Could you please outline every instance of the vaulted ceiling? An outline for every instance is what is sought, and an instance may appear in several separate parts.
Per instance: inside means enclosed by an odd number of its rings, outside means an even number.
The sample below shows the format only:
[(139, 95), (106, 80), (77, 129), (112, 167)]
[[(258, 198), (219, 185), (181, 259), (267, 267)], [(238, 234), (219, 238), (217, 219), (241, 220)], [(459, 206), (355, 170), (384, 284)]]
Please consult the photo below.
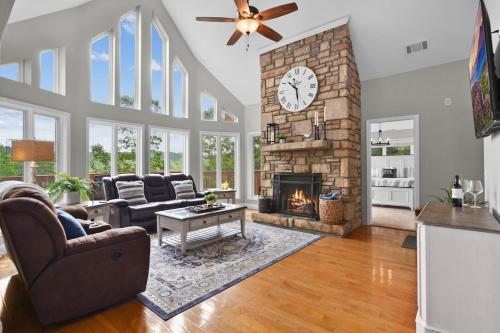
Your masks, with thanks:
[[(478, 0), (379, 0), (375, 1), (363, 0), (295, 0), (299, 8), (298, 12), (268, 22), (269, 26), (281, 33), (285, 38), (290, 37), (345, 16), (350, 16), (350, 29), (361, 80), (368, 80), (467, 58), (470, 48)], [(195, 21), (195, 16), (215, 16), (236, 17), (236, 9), (233, 0), (161, 0), (194, 54), (203, 65), (230, 91), (245, 105), (260, 103), (260, 78), (259, 49), (271, 45), (270, 41), (256, 34), (250, 37), (250, 50), (245, 52), (245, 39), (243, 38), (233, 47), (226, 46), (226, 42), (235, 29), (235, 23), (208, 23)], [(10, 21), (13, 22), (80, 5), (89, 0), (16, 0)], [(493, 26), (500, 26), (500, 7), (498, 0), (486, 0)], [(405, 54), (405, 46), (424, 40), (429, 41), (429, 50), (409, 56)], [(249, 0), (252, 5), (262, 10), (289, 2), (294, 0)]]

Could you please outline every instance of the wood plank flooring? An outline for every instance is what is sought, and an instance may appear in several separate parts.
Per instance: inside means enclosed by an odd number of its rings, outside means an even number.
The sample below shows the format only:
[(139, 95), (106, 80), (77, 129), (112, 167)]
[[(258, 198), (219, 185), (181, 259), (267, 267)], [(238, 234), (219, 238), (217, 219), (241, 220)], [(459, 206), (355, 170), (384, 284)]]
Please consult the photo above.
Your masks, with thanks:
[(343, 333), (366, 332), (415, 332), (416, 298), (416, 251), (401, 248), (402, 241), (410, 232), (374, 227), (361, 227), (348, 239), (326, 237), (308, 247), (186, 311), (168, 321), (164, 321), (136, 300), (130, 301), (82, 318), (61, 324), (43, 327), (37, 321), (23, 283), (9, 259), (0, 259), (0, 294), (2, 298), (0, 310), (4, 332), (156, 332), (301, 332), (328, 332)]

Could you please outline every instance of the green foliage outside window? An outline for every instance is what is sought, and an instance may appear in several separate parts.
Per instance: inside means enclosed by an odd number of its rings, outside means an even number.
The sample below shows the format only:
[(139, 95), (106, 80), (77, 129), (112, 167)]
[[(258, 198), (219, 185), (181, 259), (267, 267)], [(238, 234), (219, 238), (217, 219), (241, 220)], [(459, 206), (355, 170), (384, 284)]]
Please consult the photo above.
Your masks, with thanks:
[(383, 154), (383, 148), (372, 148), (371, 151), (372, 151), (371, 156), (382, 156)]
[(16, 162), (12, 161), (12, 148), (8, 146), (4, 146), (0, 144), (0, 177), (23, 177), (23, 162)]
[(388, 156), (394, 156), (411, 155), (411, 150), (410, 146), (396, 146), (392, 147), (387, 147), (386, 154)]

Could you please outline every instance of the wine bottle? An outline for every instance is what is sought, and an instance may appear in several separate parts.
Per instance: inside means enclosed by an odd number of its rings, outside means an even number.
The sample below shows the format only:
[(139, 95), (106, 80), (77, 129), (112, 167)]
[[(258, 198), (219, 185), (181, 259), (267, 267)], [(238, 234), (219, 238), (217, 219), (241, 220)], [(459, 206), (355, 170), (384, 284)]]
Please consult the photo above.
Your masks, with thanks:
[(460, 178), (457, 174), (455, 177), (454, 185), (453, 183), (452, 188), (452, 206), (455, 207), (462, 207), (463, 205), (463, 199), (462, 188)]

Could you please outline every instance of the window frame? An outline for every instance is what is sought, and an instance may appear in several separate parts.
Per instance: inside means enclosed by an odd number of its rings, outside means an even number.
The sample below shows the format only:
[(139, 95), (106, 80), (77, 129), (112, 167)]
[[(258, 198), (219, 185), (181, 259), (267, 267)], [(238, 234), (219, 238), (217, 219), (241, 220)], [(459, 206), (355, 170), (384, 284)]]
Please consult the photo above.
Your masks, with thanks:
[(236, 149), (235, 154), (235, 176), (236, 198), (239, 199), (241, 190), (240, 185), (240, 177), (241, 171), (240, 158), (241, 154), (240, 149), (241, 147), (240, 142), (240, 138), (241, 134), (236, 132), (223, 132), (203, 131), (199, 131), (199, 139), (200, 149), (199, 153), (200, 161), (200, 188), (206, 190), (203, 183), (203, 159), (202, 152), (203, 136), (216, 136), (216, 185), (219, 189), (221, 187), (222, 179), (222, 167), (221, 144), (221, 137), (235, 137), (235, 145)]
[[(205, 92), (201, 92), (200, 97), (200, 116), (202, 121), (218, 122), (218, 102), (216, 98), (212, 95), (210, 93), (203, 91)], [(203, 116), (204, 111), (203, 108), (203, 99), (204, 97), (208, 97), (209, 99), (213, 100), (214, 104), (214, 118), (212, 119), (205, 119)]]
[[(3, 108), (15, 111), (23, 112), (23, 139), (28, 140), (34, 138), (35, 115), (41, 115), (56, 118), (56, 135), (55, 150), (56, 158), (55, 165), (56, 173), (67, 172), (70, 170), (70, 154), (69, 150), (71, 146), (69, 131), (71, 120), (71, 116), (69, 113), (49, 108), (5, 98), (0, 96), (0, 107)], [(23, 178), (25, 182), (32, 182), (30, 167), (30, 162), (24, 162), (24, 167)]]
[[(142, 55), (141, 38), (141, 15), (140, 6), (128, 11), (121, 15), (118, 21), (118, 26), (117, 30), (118, 38), (118, 56), (116, 60), (117, 72), (117, 80), (118, 84), (116, 105), (121, 108), (124, 109), (140, 111), (141, 109), (141, 62)], [(136, 17), (135, 47), (135, 94), (134, 105), (130, 108), (121, 106), (121, 61), (122, 57), (121, 52), (121, 44), (122, 40), (121, 25), (122, 20), (131, 13), (135, 13)]]
[(147, 168), (148, 172), (151, 172), (151, 159), (152, 155), (151, 152), (149, 139), (153, 130), (159, 130), (164, 131), (167, 138), (167, 141), (165, 145), (165, 149), (164, 154), (165, 158), (164, 165), (164, 175), (170, 174), (170, 134), (174, 133), (176, 134), (185, 135), (185, 148), (183, 165), (183, 173), (187, 175), (189, 174), (189, 153), (190, 151), (189, 146), (191, 130), (180, 129), (160, 126), (149, 125), (148, 128), (147, 144), (148, 150)]
[(247, 195), (249, 200), (257, 200), (259, 196), (258, 194), (256, 195), (253, 190), (255, 178), (254, 159), (253, 160), (254, 152), (253, 139), (258, 136), (261, 141), (261, 148), (262, 146), (261, 132), (259, 131), (247, 132), (247, 167), (249, 172), (247, 174)]
[(103, 125), (112, 127), (111, 164), (110, 176), (114, 176), (118, 175), (118, 152), (117, 148), (118, 140), (118, 128), (125, 127), (136, 129), (137, 133), (136, 169), (135, 173), (138, 175), (143, 175), (144, 155), (143, 151), (144, 133), (144, 129), (145, 125), (133, 123), (122, 122), (111, 120), (90, 117), (86, 117), (86, 158), (85, 175), (88, 176), (90, 169), (89, 165), (90, 161), (89, 145), (90, 141), (90, 124), (96, 124)]
[[(115, 45), (116, 45), (113, 28), (91, 38), (89, 44), (89, 79), (89, 100), (93, 103), (114, 106), (116, 98), (115, 95), (116, 90), (115, 83), (115, 79), (116, 75), (115, 70)], [(108, 90), (108, 100), (106, 104), (100, 101), (96, 101), (92, 99), (92, 84), (93, 80), (92, 75), (92, 44), (97, 41), (105, 37), (105, 35), (109, 37), (108, 45), (109, 53), (109, 60), (108, 79), (109, 83)]]
[[(156, 114), (167, 115), (167, 117), (170, 113), (170, 82), (169, 78), (170, 70), (169, 62), (170, 58), (170, 53), (169, 49), (170, 43), (169, 37), (160, 21), (154, 14), (150, 25), (151, 31), (150, 29), (151, 37), (150, 35), (151, 45), (150, 69), (151, 94), (150, 103), (153, 99), (152, 92), (153, 91), (152, 76), (152, 60), (153, 62), (152, 51), (153, 46), (152, 39), (152, 30), (154, 25), (159, 34), (163, 41), (163, 63), (162, 70), (163, 88), (162, 86), (163, 94), (163, 105), (162, 112)], [(150, 106), (150, 111), (153, 113)]]
[[(177, 56), (173, 59), (171, 67), (172, 81), (171, 85), (172, 87), (172, 109), (171, 116), (175, 118), (182, 119), (189, 119), (189, 110), (188, 106), (189, 96), (189, 83), (188, 85), (189, 79), (189, 74), (186, 68)], [(174, 66), (176, 66), (180, 69), (183, 74), (183, 92), (182, 97), (184, 116), (180, 117), (174, 115), (174, 108), (173, 104), (174, 100)]]
[[(38, 62), (39, 68), (39, 88), (42, 90), (54, 93), (60, 94), (60, 53), (58, 47), (53, 49), (46, 49), (39, 52)], [(42, 88), (42, 54), (52, 52), (54, 57), (53, 62), (53, 84), (54, 90), (50, 90)]]

